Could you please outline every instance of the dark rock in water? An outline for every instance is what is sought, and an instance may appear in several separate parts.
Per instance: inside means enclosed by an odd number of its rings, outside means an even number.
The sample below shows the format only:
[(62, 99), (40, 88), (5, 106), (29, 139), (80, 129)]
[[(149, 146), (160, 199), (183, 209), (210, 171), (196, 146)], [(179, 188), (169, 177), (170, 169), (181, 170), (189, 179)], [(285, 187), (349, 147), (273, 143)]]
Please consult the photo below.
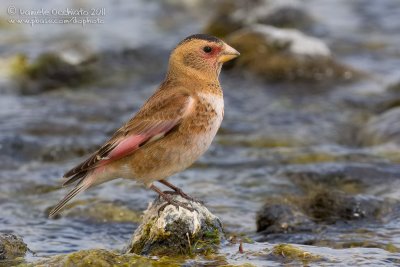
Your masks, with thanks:
[(265, 25), (257, 24), (240, 30), (233, 33), (227, 37), (227, 41), (234, 47), (241, 52), (241, 56), (235, 61), (235, 66), (249, 71), (259, 75), (264, 78), (271, 81), (307, 81), (320, 82), (325, 84), (329, 82), (334, 83), (354, 80), (359, 74), (357, 71), (334, 60), (331, 56), (330, 50), (324, 42), (314, 37), (307, 36), (299, 31), (291, 29), (281, 29)]
[(314, 223), (297, 208), (291, 205), (285, 204), (272, 204), (266, 203), (257, 213), (256, 221), (257, 227), (257, 232), (262, 232), (263, 234), (280, 233), (300, 232), (305, 231), (311, 231), (315, 227)]
[(93, 74), (90, 69), (78, 64), (72, 64), (64, 60), (59, 55), (48, 53), (40, 56), (30, 64), (26, 60), (21, 63), (18, 71), (16, 71), (16, 76), (21, 92), (25, 94), (33, 94), (47, 91), (62, 87), (75, 87), (87, 82), (94, 78)]
[[(314, 192), (308, 192), (308, 195), (296, 196), (292, 196), (282, 199), (274, 199), (275, 204), (271, 204), (267, 203), (257, 214), (257, 234), (254, 239), (259, 242), (287, 242), (301, 244), (315, 244), (342, 247), (349, 246), (356, 243), (369, 242), (369, 237), (364, 235), (363, 232), (357, 230), (379, 227), (389, 219), (393, 217), (397, 217), (396, 213), (400, 207), (398, 201), (365, 195), (352, 195), (336, 190), (331, 190), (321, 189)], [(372, 247), (384, 247), (384, 244), (377, 240)]]
[(318, 163), (320, 164), (296, 165), (288, 167), (279, 174), (287, 177), (304, 192), (308, 192), (314, 190), (317, 186), (322, 186), (326, 188), (339, 189), (345, 192), (354, 193), (361, 193), (367, 189), (375, 187), (378, 184), (384, 184), (390, 187), (390, 182), (394, 182), (400, 179), (400, 166), (374, 163)]
[(204, 32), (220, 37), (224, 37), (237, 30), (256, 23), (270, 25), (283, 28), (294, 28), (309, 31), (313, 31), (316, 26), (313, 19), (310, 14), (299, 5), (287, 3), (279, 3), (279, 0), (274, 3), (270, 1), (232, 1), (218, 1), (216, 11), (211, 18), (205, 27)]
[(382, 114), (370, 119), (367, 123), (362, 131), (361, 131), (359, 139), (361, 140), (362, 144), (368, 146), (389, 143), (400, 145), (400, 107), (390, 109)]
[(384, 216), (387, 212), (389, 203), (386, 203), (381, 199), (369, 196), (357, 195), (348, 195), (337, 190), (327, 191), (329, 190), (322, 190), (311, 197), (304, 208), (306, 213), (316, 221), (330, 223), (335, 223), (339, 221), (358, 220), (364, 219), (369, 220), (378, 220)]
[(27, 245), (23, 242), (22, 238), (17, 236), (13, 234), (4, 234), (0, 233), (0, 266), (1, 264), (1, 260), (11, 260), (16, 258), (25, 256), (25, 255), (28, 250), (28, 249)]
[(277, 8), (268, 14), (264, 17), (258, 20), (259, 23), (266, 24), (281, 28), (292, 28), (306, 30), (312, 27), (314, 23), (313, 19), (305, 10), (295, 6), (283, 6)]
[(243, 27), (243, 21), (236, 19), (232, 14), (236, 11), (237, 7), (233, 1), (221, 1), (219, 4), (216, 12), (203, 31), (211, 35), (219, 37), (224, 37), (237, 30)]
[(144, 215), (143, 222), (135, 232), (133, 236), (127, 251), (130, 252), (144, 255), (148, 254), (153, 255), (190, 255), (194, 253), (207, 254), (216, 250), (224, 236), (223, 230), (221, 222), (218, 218), (208, 211), (206, 207), (199, 203), (186, 200), (179, 196), (174, 196), (174, 199), (184, 203), (195, 210), (193, 212), (181, 207), (177, 208), (175, 206), (168, 204), (161, 198), (157, 198), (146, 211)]
[[(28, 62), (28, 59), (24, 56), (19, 56), (18, 63), (14, 63), (12, 68), (13, 75), (18, 86), (22, 94), (37, 94), (61, 88), (78, 88), (84, 85), (93, 84), (99, 85), (106, 84), (115, 84), (133, 76), (144, 76), (144, 80), (150, 77), (153, 81), (155, 76), (161, 80), (160, 73), (163, 74), (167, 61), (169, 51), (150, 45), (146, 45), (148, 46), (129, 49), (124, 49), (120, 51), (111, 51), (107, 50), (87, 57), (78, 62), (71, 63), (58, 54), (52, 53), (42, 54), (32, 62)], [(149, 69), (153, 70), (150, 73)]]

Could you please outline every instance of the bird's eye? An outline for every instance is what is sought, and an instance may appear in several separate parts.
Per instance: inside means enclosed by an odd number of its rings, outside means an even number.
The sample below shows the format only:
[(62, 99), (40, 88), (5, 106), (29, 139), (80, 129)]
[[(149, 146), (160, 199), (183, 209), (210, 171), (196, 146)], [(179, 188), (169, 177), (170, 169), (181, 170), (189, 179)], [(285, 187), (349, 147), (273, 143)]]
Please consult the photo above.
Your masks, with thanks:
[(206, 53), (210, 53), (212, 50), (213, 49), (209, 46), (205, 46), (203, 49), (204, 52)]

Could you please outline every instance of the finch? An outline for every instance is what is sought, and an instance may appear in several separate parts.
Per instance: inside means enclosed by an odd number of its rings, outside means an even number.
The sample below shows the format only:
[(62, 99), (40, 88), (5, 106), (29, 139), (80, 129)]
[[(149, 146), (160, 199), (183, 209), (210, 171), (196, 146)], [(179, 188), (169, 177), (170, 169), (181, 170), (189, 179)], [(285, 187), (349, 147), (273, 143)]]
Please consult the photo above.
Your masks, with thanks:
[(192, 199), (179, 188), (165, 180), (170, 176), (186, 169), (192, 164), (208, 149), (220, 126), (224, 115), (224, 107), (223, 92), (218, 78), (223, 63), (235, 58), (241, 54), (218, 38), (204, 34), (195, 34), (186, 38), (177, 45), (171, 53), (166, 77), (154, 94), (149, 98), (135, 116), (115, 132), (109, 140), (87, 159), (66, 173), (63, 187), (76, 183), (74, 188), (51, 210), (49, 217), (53, 217), (60, 212), (73, 197), (91, 187), (118, 178), (131, 179), (142, 183), (159, 194), (168, 203), (186, 208), (185, 204), (173, 199), (171, 195), (164, 192), (153, 184), (159, 182), (172, 189), (178, 194), (187, 199)]

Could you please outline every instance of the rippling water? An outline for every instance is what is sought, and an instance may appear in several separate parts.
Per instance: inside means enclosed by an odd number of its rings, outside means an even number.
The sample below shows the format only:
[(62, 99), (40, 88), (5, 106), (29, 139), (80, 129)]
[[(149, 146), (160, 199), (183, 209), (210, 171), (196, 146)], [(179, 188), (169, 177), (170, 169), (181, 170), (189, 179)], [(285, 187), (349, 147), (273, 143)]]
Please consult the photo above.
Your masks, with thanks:
[[(307, 251), (326, 256), (331, 263), (388, 264), (400, 260), (397, 253), (392, 254), (381, 248), (388, 244), (400, 247), (399, 200), (398, 165), (400, 157), (385, 157), (379, 147), (362, 147), (354, 137), (357, 127), (352, 127), (357, 119), (374, 115), (368, 108), (376, 99), (373, 95), (400, 78), (400, 35), (399, 4), (396, 0), (374, 1), (344, 1), (308, 1), (303, 4), (321, 25), (320, 35), (331, 47), (338, 58), (356, 68), (369, 73), (370, 77), (353, 84), (339, 85), (324, 89), (292, 84), (267, 84), (251, 76), (236, 71), (224, 72), (221, 78), (226, 102), (225, 118), (222, 127), (211, 149), (192, 168), (171, 178), (171, 182), (181, 187), (188, 193), (205, 201), (210, 210), (222, 219), (228, 233), (240, 233), (257, 239), (255, 219), (256, 213), (267, 200), (307, 194), (307, 178), (297, 179), (287, 173), (325, 173), (354, 164), (362, 164), (362, 169), (378, 170), (377, 174), (365, 175), (356, 170), (346, 182), (325, 180), (317, 181), (320, 186), (331, 189), (352, 184), (357, 194), (391, 200), (394, 204), (390, 213), (376, 222), (349, 222), (327, 226), (320, 236), (301, 233), (282, 235), (266, 241), (316, 245), (304, 247)], [(38, 95), (22, 96), (1, 85), (0, 110), (0, 231), (19, 234), (38, 257), (92, 248), (120, 249), (127, 243), (137, 224), (122, 222), (103, 222), (80, 216), (68, 216), (55, 220), (47, 219), (47, 210), (65, 194), (65, 190), (58, 190), (62, 174), (99, 145), (118, 127), (136, 111), (147, 97), (151, 95), (162, 76), (163, 68), (148, 70), (155, 73), (145, 78), (134, 75), (113, 85), (90, 85), (84, 89), (70, 90), (66, 89)], [(22, 26), (0, 28), (1, 33), (0, 56), (5, 59), (16, 53), (24, 53), (33, 57), (47, 51), (61, 51), (68, 58), (85, 56), (88, 52), (119, 51), (126, 48), (159, 49), (160, 62), (166, 62), (169, 51), (177, 41), (194, 32), (200, 31), (210, 14), (204, 6), (197, 8), (174, 1), (163, 4), (153, 1), (117, 2), (113, 3), (89, 1), (54, 1), (42, 4), (54, 8), (77, 6), (106, 8), (107, 13), (105, 25), (83, 27), (48, 25)], [(77, 199), (88, 201), (76, 209), (82, 209), (91, 203), (108, 202), (141, 212), (156, 195), (133, 182), (117, 180), (90, 190)], [(235, 256), (233, 248), (225, 247), (224, 252), (232, 263), (249, 262), (261, 265), (270, 259)], [(20, 1), (18, 7), (42, 7), (40, 1)], [(247, 249), (256, 251), (267, 247), (269, 243), (247, 244)], [(2, 2), (0, 19), (8, 18), (4, 11), (9, 3)], [(341, 247), (341, 241), (349, 243)]]

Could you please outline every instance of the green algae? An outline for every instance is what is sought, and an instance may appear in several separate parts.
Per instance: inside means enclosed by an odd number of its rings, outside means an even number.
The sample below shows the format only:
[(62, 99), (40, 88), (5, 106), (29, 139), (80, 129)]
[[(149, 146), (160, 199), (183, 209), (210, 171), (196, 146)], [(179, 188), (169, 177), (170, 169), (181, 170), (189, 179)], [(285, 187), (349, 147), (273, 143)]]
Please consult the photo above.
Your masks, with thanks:
[(289, 244), (280, 244), (273, 247), (272, 252), (275, 256), (281, 257), (285, 259), (285, 260), (294, 261), (300, 261), (304, 263), (306, 263), (318, 261), (322, 259), (323, 258), (319, 256), (311, 253)]
[[(113, 222), (140, 223), (142, 214), (141, 212), (132, 210), (122, 205), (118, 205), (118, 203), (108, 202), (100, 202), (82, 203), (79, 203), (84, 205), (76, 204), (75, 208), (70, 210), (64, 215), (68, 217), (73, 217), (86, 218), (94, 221), (106, 223), (109, 222)], [(83, 206), (77, 208), (76, 206)]]
[(184, 258), (170, 257), (152, 258), (131, 254), (119, 254), (119, 253), (102, 249), (94, 249), (90, 250), (84, 250), (65, 255), (60, 255), (56, 256), (30, 264), (22, 265), (20, 266), (35, 266), (42, 267), (46, 266), (50, 267), (61, 266), (65, 267), (70, 266), (82, 267), (97, 266), (107, 267), (120, 266), (124, 267), (133, 266), (165, 267), (170, 267), (181, 266), (185, 259)]
[[(178, 220), (170, 228), (165, 230), (153, 227), (157, 220), (156, 219), (147, 222), (143, 227), (143, 232), (141, 238), (133, 244), (129, 251), (130, 252), (141, 254), (162, 255), (189, 255), (193, 256), (196, 254), (209, 255), (217, 251), (222, 238), (220, 230), (215, 229), (213, 225), (208, 225), (205, 230), (200, 230), (198, 234), (192, 235), (188, 234), (186, 229), (182, 228), (183, 223)], [(171, 234), (173, 233), (187, 233), (181, 235)]]

